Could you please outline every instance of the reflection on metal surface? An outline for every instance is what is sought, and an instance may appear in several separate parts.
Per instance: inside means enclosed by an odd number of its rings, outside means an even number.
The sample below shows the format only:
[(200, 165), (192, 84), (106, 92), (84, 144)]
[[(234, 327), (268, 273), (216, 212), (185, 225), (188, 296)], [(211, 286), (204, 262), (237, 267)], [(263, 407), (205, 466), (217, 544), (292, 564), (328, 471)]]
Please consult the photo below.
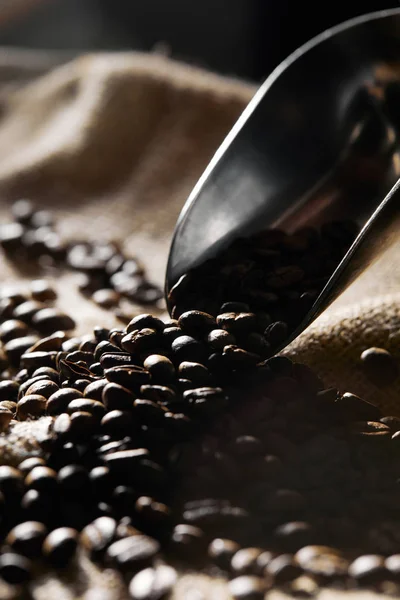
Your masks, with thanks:
[(326, 308), (387, 246), (398, 231), (397, 215), (400, 211), (400, 189), (398, 185), (388, 194), (400, 175), (400, 23), (400, 8), (376, 13), (352, 20), (319, 36), (295, 52), (268, 78), (218, 151), (184, 207), (174, 234), (167, 271), (166, 288), (167, 293), (181, 275), (221, 251), (237, 237), (251, 234), (260, 229), (278, 225), (290, 231), (305, 224), (317, 225), (328, 220), (345, 217), (356, 219), (364, 228), (292, 339)]

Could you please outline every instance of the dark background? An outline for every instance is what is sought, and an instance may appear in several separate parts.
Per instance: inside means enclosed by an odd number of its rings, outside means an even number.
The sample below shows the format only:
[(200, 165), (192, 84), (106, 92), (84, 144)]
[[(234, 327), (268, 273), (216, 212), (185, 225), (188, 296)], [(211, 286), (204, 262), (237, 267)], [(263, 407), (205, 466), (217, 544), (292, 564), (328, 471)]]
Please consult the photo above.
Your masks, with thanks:
[(167, 48), (173, 57), (226, 74), (260, 81), (283, 59), (292, 51), (311, 37), (327, 28), (354, 16), (376, 10), (400, 6), (399, 1), (391, 2), (385, 0), (357, 2), (349, 0), (341, 2), (303, 2), (299, 0), (61, 0), (36, 0), (14, 14), (9, 20), (0, 25), (0, 45), (65, 50), (76, 52), (88, 50), (121, 50), (128, 49), (151, 50), (158, 45)]

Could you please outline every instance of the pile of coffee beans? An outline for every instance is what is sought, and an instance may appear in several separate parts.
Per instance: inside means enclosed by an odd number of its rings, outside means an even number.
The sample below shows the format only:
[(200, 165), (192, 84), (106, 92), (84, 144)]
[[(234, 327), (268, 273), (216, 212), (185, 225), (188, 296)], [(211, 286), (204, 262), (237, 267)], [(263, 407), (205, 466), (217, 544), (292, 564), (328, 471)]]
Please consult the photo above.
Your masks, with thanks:
[[(55, 308), (56, 293), (45, 281), (33, 281), (29, 294), (3, 290), (0, 294), (0, 433), (5, 436), (21, 422), (41, 419), (48, 424), (48, 436), (40, 441), (42, 451), (15, 464), (0, 464), (0, 579), (12, 586), (27, 586), (42, 569), (67, 567), (84, 554), (99, 564), (120, 570), (133, 599), (168, 597), (182, 570), (200, 570), (227, 578), (232, 598), (261, 599), (268, 590), (280, 587), (292, 594), (313, 595), (324, 585), (348, 589), (367, 585), (382, 592), (397, 592), (400, 584), (400, 491), (398, 482), (400, 466), (400, 418), (382, 415), (380, 409), (355, 395), (325, 388), (319, 378), (307, 367), (280, 356), (266, 358), (268, 342), (263, 332), (275, 322), (265, 310), (243, 305), (243, 298), (227, 300), (219, 317), (194, 308), (166, 321), (148, 313), (133, 317), (124, 329), (96, 327), (92, 334), (73, 338), (74, 319)], [(381, 370), (388, 365), (380, 359)]]
[(116, 316), (122, 320), (126, 319), (125, 313), (119, 306), (120, 299), (123, 298), (135, 304), (148, 305), (156, 305), (164, 296), (159, 287), (148, 280), (144, 267), (136, 257), (127, 257), (118, 243), (99, 240), (89, 241), (72, 240), (66, 243), (56, 231), (54, 215), (46, 210), (36, 210), (30, 200), (19, 200), (12, 205), (13, 221), (0, 225), (0, 244), (8, 258), (21, 265), (32, 264), (45, 267), (49, 265), (77, 270), (82, 275), (78, 286), (82, 293), (91, 297), (98, 305), (108, 309), (113, 308)]
[[(182, 277), (169, 292), (168, 303), (173, 317), (177, 318), (185, 311), (195, 308), (217, 317), (220, 327), (240, 336), (239, 344), (263, 357), (270, 356), (296, 327), (310, 308), (360, 231), (353, 221), (335, 221), (323, 225), (320, 230), (311, 227), (303, 228), (290, 235), (279, 229), (265, 230), (251, 237), (238, 239), (216, 257), (205, 262)], [(251, 313), (252, 319), (248, 316), (240, 313)]]

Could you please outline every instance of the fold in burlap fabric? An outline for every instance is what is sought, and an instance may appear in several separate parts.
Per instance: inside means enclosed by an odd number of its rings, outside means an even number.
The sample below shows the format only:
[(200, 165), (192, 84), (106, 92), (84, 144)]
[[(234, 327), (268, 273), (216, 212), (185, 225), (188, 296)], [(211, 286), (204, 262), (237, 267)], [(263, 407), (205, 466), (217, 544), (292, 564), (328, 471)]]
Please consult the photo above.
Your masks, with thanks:
[[(255, 86), (239, 81), (231, 80), (173, 62), (163, 57), (130, 53), (86, 56), (65, 64), (62, 58), (18, 52), (3, 51), (0, 55), (0, 168), (1, 220), (7, 220), (9, 204), (15, 197), (30, 197), (40, 206), (51, 207), (58, 215), (60, 232), (67, 237), (105, 237), (125, 240), (127, 251), (137, 254), (148, 268), (152, 279), (162, 284), (171, 234), (179, 212), (190, 191), (215, 151), (255, 91)], [(399, 355), (396, 332), (400, 330), (400, 312), (398, 308), (400, 272), (397, 263), (400, 249), (396, 246), (354, 284), (288, 351), (294, 357), (315, 367), (328, 384), (360, 394), (396, 412), (400, 382), (390, 389), (380, 390), (368, 382), (359, 366), (359, 352), (372, 345), (383, 345)], [(108, 570), (101, 575), (90, 565), (83, 564), (65, 580), (44, 577), (33, 589), (34, 598), (98, 598), (110, 600), (124, 596), (116, 575)], [(56, 280), (61, 305), (77, 317), (80, 332), (88, 332), (96, 323), (113, 324), (112, 316), (76, 294), (73, 275), (67, 274)], [(35, 451), (35, 437), (25, 423), (23, 429), (1, 439), (2, 460), (8, 462), (25, 453)], [(0, 273), (3, 282), (24, 281), (34, 274), (19, 273), (1, 256)], [(207, 580), (202, 580), (206, 597), (227, 597), (224, 585), (208, 588)], [(179, 597), (193, 598), (192, 592), (183, 591)], [(190, 584), (184, 579), (181, 589)]]

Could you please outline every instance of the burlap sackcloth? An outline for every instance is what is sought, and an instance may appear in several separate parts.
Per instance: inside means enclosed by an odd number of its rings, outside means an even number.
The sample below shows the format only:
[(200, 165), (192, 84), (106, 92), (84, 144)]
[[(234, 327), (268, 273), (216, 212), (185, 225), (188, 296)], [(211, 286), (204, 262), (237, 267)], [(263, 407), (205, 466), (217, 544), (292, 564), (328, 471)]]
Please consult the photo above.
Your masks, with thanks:
[[(140, 257), (148, 268), (151, 279), (162, 284), (172, 230), (184, 201), (213, 154), (255, 91), (254, 85), (222, 77), (174, 62), (165, 57), (132, 53), (89, 55), (67, 62), (60, 57), (4, 50), (0, 54), (0, 215), (2, 223), (9, 218), (9, 204), (15, 197), (30, 197), (41, 207), (50, 207), (58, 214), (58, 229), (65, 237), (105, 237), (125, 240), (126, 249)], [(286, 351), (298, 360), (314, 366), (328, 384), (363, 395), (393, 413), (399, 412), (400, 380), (389, 389), (380, 390), (368, 382), (359, 366), (359, 352), (372, 345), (382, 345), (399, 357), (400, 321), (400, 270), (398, 265), (400, 246), (396, 245), (366, 273)], [(55, 598), (62, 599), (110, 600), (126, 597), (118, 575), (109, 569), (102, 572), (83, 559), (64, 576), (45, 575), (32, 586), (31, 593), (35, 599)], [(77, 293), (73, 275), (66, 274), (54, 281), (59, 293), (59, 304), (76, 317), (79, 331), (87, 333), (96, 324), (115, 325), (111, 316)], [(17, 463), (21, 456), (39, 451), (35, 439), (47, 426), (39, 423), (35, 427), (24, 424), (0, 440), (0, 461)], [(228, 597), (224, 583), (197, 576), (186, 576), (181, 579), (175, 596), (188, 599)], [(37, 274), (16, 272), (11, 264), (0, 257), (0, 271), (2, 283), (23, 282)], [(330, 598), (340, 593), (324, 592), (323, 597)], [(0, 589), (0, 598), (7, 593)]]

